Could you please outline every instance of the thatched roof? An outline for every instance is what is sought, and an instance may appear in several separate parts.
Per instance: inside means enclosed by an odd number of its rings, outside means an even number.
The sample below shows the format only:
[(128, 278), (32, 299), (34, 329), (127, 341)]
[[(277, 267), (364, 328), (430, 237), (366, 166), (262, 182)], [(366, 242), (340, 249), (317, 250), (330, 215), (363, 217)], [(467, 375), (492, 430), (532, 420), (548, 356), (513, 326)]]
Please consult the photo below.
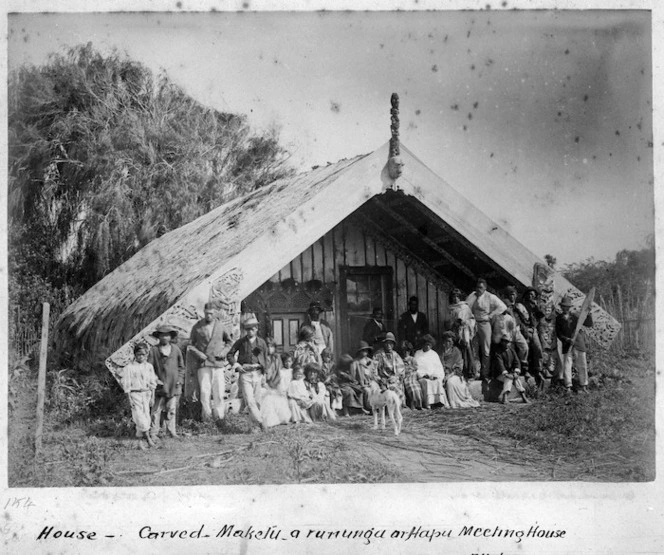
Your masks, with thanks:
[[(211, 292), (210, 285), (228, 272), (240, 274), (235, 301), (244, 298), (287, 263), (346, 218), (368, 225), (422, 261), (434, 273), (471, 287), (477, 275), (491, 276), (496, 284), (518, 283), (531, 285), (534, 266), (546, 264), (401, 145), (401, 156), (405, 164), (402, 175), (396, 183), (388, 177), (385, 168), (389, 149), (387, 143), (374, 152), (281, 180), (221, 206), (196, 220), (155, 240), (89, 290), (66, 310), (58, 324), (58, 348), (79, 353), (88, 350), (103, 358), (121, 346), (120, 358), (129, 355), (125, 351), (131, 341), (148, 333), (158, 319), (181, 307), (201, 306)], [(612, 317), (596, 306), (598, 327), (603, 335), (603, 344), (608, 345), (621, 326)], [(554, 277), (556, 295), (568, 293), (582, 299), (584, 295), (560, 275)]]
[(77, 350), (93, 350), (100, 344), (105, 344), (104, 337), (113, 337), (113, 343), (122, 344), (155, 319), (213, 273), (222, 262), (238, 253), (300, 205), (334, 182), (352, 166), (366, 155), (362, 155), (275, 182), (221, 206), (191, 222), (152, 241), (131, 258), (105, 277), (65, 310), (58, 323), (58, 341), (60, 348), (75, 345)]

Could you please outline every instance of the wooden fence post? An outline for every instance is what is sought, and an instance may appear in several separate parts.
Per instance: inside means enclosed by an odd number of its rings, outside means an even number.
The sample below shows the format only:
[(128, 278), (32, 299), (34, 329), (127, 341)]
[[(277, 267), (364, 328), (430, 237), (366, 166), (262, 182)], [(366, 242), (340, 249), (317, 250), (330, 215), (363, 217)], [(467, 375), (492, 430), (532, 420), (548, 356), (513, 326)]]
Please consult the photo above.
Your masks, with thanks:
[(46, 381), (47, 352), (48, 342), (49, 323), (50, 305), (46, 301), (43, 305), (42, 327), (41, 338), (38, 381), (37, 402), (37, 416), (35, 438), (35, 453), (39, 454), (42, 447), (42, 440)]

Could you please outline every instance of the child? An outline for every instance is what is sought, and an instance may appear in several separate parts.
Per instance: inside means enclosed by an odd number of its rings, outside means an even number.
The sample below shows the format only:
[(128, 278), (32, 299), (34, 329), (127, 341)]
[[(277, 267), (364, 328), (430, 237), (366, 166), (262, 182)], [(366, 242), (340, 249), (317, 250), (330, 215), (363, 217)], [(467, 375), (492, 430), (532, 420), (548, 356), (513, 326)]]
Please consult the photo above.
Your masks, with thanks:
[(320, 377), (322, 382), (329, 393), (330, 401), (330, 405), (333, 410), (340, 409), (342, 408), (342, 394), (340, 386), (338, 382), (338, 376), (336, 372), (336, 366), (333, 360), (332, 352), (326, 347), (321, 353), (322, 363)]
[(304, 373), (299, 365), (294, 365), (292, 372), (292, 380), (289, 385), (287, 390), (288, 402), (291, 413), (291, 420), (297, 424), (301, 422), (310, 423), (312, 422), (307, 410), (312, 406), (313, 402), (310, 394), (307, 390), (304, 380)]
[(293, 358), (292, 354), (288, 353), (283, 353), (281, 356), (282, 363), (281, 376), (282, 386), (286, 392), (291, 381), (293, 377)]
[(336, 420), (336, 415), (335, 411), (331, 409), (329, 402), (329, 395), (324, 384), (319, 381), (320, 367), (315, 363), (310, 363), (305, 366), (305, 386), (311, 396), (312, 404), (309, 408), (309, 414), (312, 420)]
[(154, 448), (155, 444), (149, 433), (151, 424), (150, 409), (153, 403), (153, 394), (159, 382), (152, 366), (147, 360), (149, 349), (146, 344), (137, 344), (134, 349), (135, 361), (129, 364), (122, 369), (120, 376), (122, 388), (128, 396), (132, 412), (132, 418), (136, 426), (136, 434), (139, 448), (146, 449), (145, 445), (141, 438), (145, 437), (149, 446)]
[(282, 372), (282, 361), (280, 356), (276, 352), (276, 346), (273, 339), (269, 338), (266, 342), (268, 346), (268, 365), (265, 375), (265, 392), (260, 406), (261, 418), (265, 427), (272, 427), (281, 424), (287, 424), (291, 418), (291, 412), (288, 404), (287, 393), (287, 385), (284, 387)]

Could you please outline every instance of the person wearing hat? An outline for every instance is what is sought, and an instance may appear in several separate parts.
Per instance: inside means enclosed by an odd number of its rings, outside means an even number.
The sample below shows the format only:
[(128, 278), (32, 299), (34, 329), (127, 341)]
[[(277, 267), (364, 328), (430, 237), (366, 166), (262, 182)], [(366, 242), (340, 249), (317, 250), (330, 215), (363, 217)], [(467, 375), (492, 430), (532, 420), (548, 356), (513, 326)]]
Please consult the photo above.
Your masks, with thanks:
[(314, 331), (313, 342), (317, 349), (319, 354), (326, 348), (330, 350), (330, 352), (334, 353), (334, 344), (332, 331), (328, 323), (324, 320), (320, 320), (320, 315), (323, 310), (321, 304), (317, 301), (312, 301), (309, 307), (305, 324), (311, 327)]
[(445, 376), (444, 369), (440, 358), (434, 350), (435, 344), (435, 339), (429, 334), (422, 336), (422, 348), (415, 352), (414, 359), (417, 364), (417, 372), (420, 378), (427, 380), (426, 391), (427, 398), (425, 402), (430, 408), (435, 404), (441, 404), (449, 409), (449, 404), (446, 395), (443, 383)]
[(268, 347), (265, 341), (258, 336), (259, 321), (255, 318), (249, 318), (244, 324), (246, 335), (235, 342), (228, 353), (228, 361), (232, 364), (235, 358), (240, 369), (239, 385), (244, 403), (248, 408), (252, 419), (265, 430), (258, 405), (258, 399), (260, 399), (263, 374), (267, 368)]
[(477, 281), (475, 291), (467, 297), (466, 302), (471, 310), (475, 319), (477, 332), (476, 335), (481, 365), (480, 370), (481, 379), (488, 380), (490, 371), (490, 353), (492, 333), (492, 323), (495, 317), (505, 312), (506, 308), (505, 304), (495, 295), (487, 291), (487, 281), (480, 277)]
[(381, 307), (374, 307), (371, 318), (368, 320), (363, 329), (362, 340), (374, 349), (376, 344), (382, 341), (382, 337), (385, 332), (385, 326), (383, 322), (384, 315)]
[(198, 385), (198, 394), (202, 409), (202, 420), (209, 420), (213, 418), (223, 420), (225, 413), (224, 401), (225, 385), (225, 370), (228, 366), (227, 354), (232, 344), (230, 337), (217, 317), (217, 308), (213, 303), (209, 302), (204, 305), (204, 318), (197, 322), (192, 328), (188, 350), (193, 356), (195, 360), (196, 372), (192, 378)]
[(395, 350), (396, 342), (396, 338), (392, 332), (387, 332), (383, 341), (383, 348), (375, 353), (373, 359), (376, 371), (375, 375), (376, 381), (385, 383), (391, 389), (397, 392), (403, 404), (405, 397), (403, 389), (403, 378), (405, 370), (404, 362), (400, 356)]
[(519, 378), (520, 378), (521, 369), (519, 359), (511, 343), (511, 336), (505, 333), (501, 338), (500, 342), (494, 350), (492, 358), (492, 376), (504, 384), (499, 397), (499, 402), (505, 403), (508, 395), (511, 391), (513, 383), (525, 403), (530, 402), (526, 396), (525, 389)]
[[(572, 365), (577, 368), (580, 389), (587, 394), (588, 378), (585, 331), (582, 327), (572, 343), (573, 336), (578, 322), (578, 316), (570, 312), (572, 305), (572, 298), (565, 294), (560, 302), (561, 313), (556, 316), (555, 325), (556, 335), (562, 344), (563, 361), (557, 378), (563, 382), (567, 392), (571, 391), (572, 385)], [(590, 311), (582, 326), (589, 328), (593, 326), (593, 320)]]
[[(543, 349), (538, 330), (540, 322), (544, 316), (544, 314), (538, 305), (537, 299), (540, 293), (533, 287), (527, 287), (522, 296), (520, 304), (515, 302), (515, 314), (519, 318), (521, 331), (528, 344), (529, 352), (529, 370), (539, 383), (542, 378), (542, 369)], [(544, 377), (551, 377), (547, 375)]]
[(179, 398), (182, 393), (182, 387), (185, 375), (185, 365), (182, 353), (178, 346), (172, 343), (177, 339), (178, 333), (174, 327), (166, 325), (161, 325), (151, 334), (158, 339), (158, 344), (151, 347), (147, 360), (153, 367), (158, 378), (161, 383), (155, 391), (155, 399), (151, 414), (152, 422), (150, 433), (153, 439), (157, 437), (161, 429), (161, 422), (162, 412), (166, 412), (165, 421), (167, 432), (174, 438), (178, 437), (176, 430), (176, 414)]
[(429, 326), (427, 318), (425, 314), (419, 311), (419, 300), (417, 296), (411, 296), (409, 299), (408, 310), (400, 316), (397, 326), (397, 334), (400, 341), (409, 341), (416, 349), (419, 344), (422, 336), (429, 333)]
[(361, 340), (350, 368), (350, 374), (353, 379), (360, 384), (363, 390), (363, 407), (366, 412), (371, 412), (369, 400), (369, 396), (371, 389), (371, 382), (375, 373), (375, 366), (372, 357), (372, 348), (366, 341)]

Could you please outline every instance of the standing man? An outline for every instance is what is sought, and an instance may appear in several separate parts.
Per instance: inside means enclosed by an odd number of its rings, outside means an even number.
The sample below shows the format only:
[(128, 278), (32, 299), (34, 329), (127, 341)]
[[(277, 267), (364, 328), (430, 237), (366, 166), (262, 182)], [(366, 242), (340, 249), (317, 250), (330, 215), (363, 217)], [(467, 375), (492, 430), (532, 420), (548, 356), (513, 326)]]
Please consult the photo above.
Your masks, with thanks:
[(148, 361), (153, 367), (159, 381), (155, 394), (155, 399), (151, 414), (152, 422), (150, 433), (153, 439), (156, 438), (161, 428), (161, 412), (166, 411), (165, 422), (168, 433), (173, 437), (177, 439), (176, 426), (176, 412), (184, 381), (185, 371), (185, 365), (183, 356), (178, 346), (172, 343), (177, 337), (178, 333), (176, 329), (170, 326), (162, 325), (155, 330), (152, 335), (158, 339), (158, 345), (152, 346), (148, 355)]
[(323, 310), (319, 302), (317, 301), (311, 301), (308, 311), (308, 322), (305, 323), (314, 329), (314, 336), (313, 340), (320, 355), (325, 348), (329, 349), (331, 353), (334, 353), (332, 331), (328, 323), (324, 320), (320, 320), (320, 315)]
[(191, 332), (189, 348), (198, 362), (197, 376), (203, 421), (214, 419), (223, 420), (225, 413), (224, 399), (225, 387), (225, 370), (228, 366), (227, 355), (232, 343), (231, 339), (217, 318), (217, 311), (214, 303), (207, 302), (204, 307), (204, 317), (194, 325)]
[(535, 377), (538, 383), (542, 380), (542, 366), (543, 350), (538, 331), (540, 321), (545, 316), (538, 306), (537, 299), (539, 294), (536, 288), (531, 287), (527, 287), (523, 294), (521, 303), (516, 303), (516, 313), (520, 320), (522, 333), (528, 343), (529, 351), (529, 367), (530, 371)]
[(378, 342), (382, 342), (385, 331), (383, 320), (384, 315), (381, 307), (374, 307), (371, 319), (366, 323), (363, 330), (362, 339), (365, 342), (375, 350)]
[[(572, 344), (573, 335), (578, 322), (578, 316), (571, 314), (572, 301), (570, 297), (566, 295), (562, 298), (560, 306), (562, 313), (557, 315), (555, 323), (556, 336), (562, 343), (563, 359), (558, 379), (563, 379), (568, 394), (572, 387), (572, 365), (576, 366), (578, 374), (579, 385), (582, 392), (587, 393), (588, 379), (586, 352), (585, 330), (581, 328)], [(590, 312), (583, 323), (583, 327), (593, 327), (593, 322)]]
[(232, 364), (237, 353), (237, 362), (240, 366), (240, 389), (244, 402), (248, 406), (252, 419), (265, 430), (257, 403), (260, 396), (262, 377), (267, 367), (267, 355), (268, 351), (266, 342), (257, 335), (259, 324), (257, 318), (250, 318), (244, 324), (246, 335), (235, 342), (228, 354), (228, 361)]
[[(506, 286), (502, 299), (507, 308), (505, 313), (495, 318), (493, 328), (493, 344), (496, 345), (501, 342), (501, 336), (506, 333), (510, 335), (512, 344), (519, 358), (522, 373), (526, 379), (530, 377), (529, 370), (529, 345), (523, 333), (524, 329), (523, 319), (516, 305), (517, 294), (517, 290), (515, 286)], [(511, 324), (507, 321), (511, 318)], [(503, 322), (499, 321), (503, 318)]]
[(488, 380), (490, 371), (490, 352), (492, 336), (492, 321), (496, 316), (505, 312), (507, 308), (505, 304), (495, 295), (487, 291), (487, 283), (485, 279), (479, 278), (476, 285), (476, 290), (467, 297), (466, 302), (470, 308), (476, 321), (477, 333), (476, 333), (479, 349), (479, 355), (481, 363), (480, 377), (484, 380)]
[(419, 349), (422, 337), (430, 332), (427, 318), (425, 314), (418, 311), (419, 303), (418, 297), (413, 296), (409, 298), (408, 310), (401, 315), (398, 322), (397, 329), (399, 341), (407, 341), (411, 343), (415, 349)]

